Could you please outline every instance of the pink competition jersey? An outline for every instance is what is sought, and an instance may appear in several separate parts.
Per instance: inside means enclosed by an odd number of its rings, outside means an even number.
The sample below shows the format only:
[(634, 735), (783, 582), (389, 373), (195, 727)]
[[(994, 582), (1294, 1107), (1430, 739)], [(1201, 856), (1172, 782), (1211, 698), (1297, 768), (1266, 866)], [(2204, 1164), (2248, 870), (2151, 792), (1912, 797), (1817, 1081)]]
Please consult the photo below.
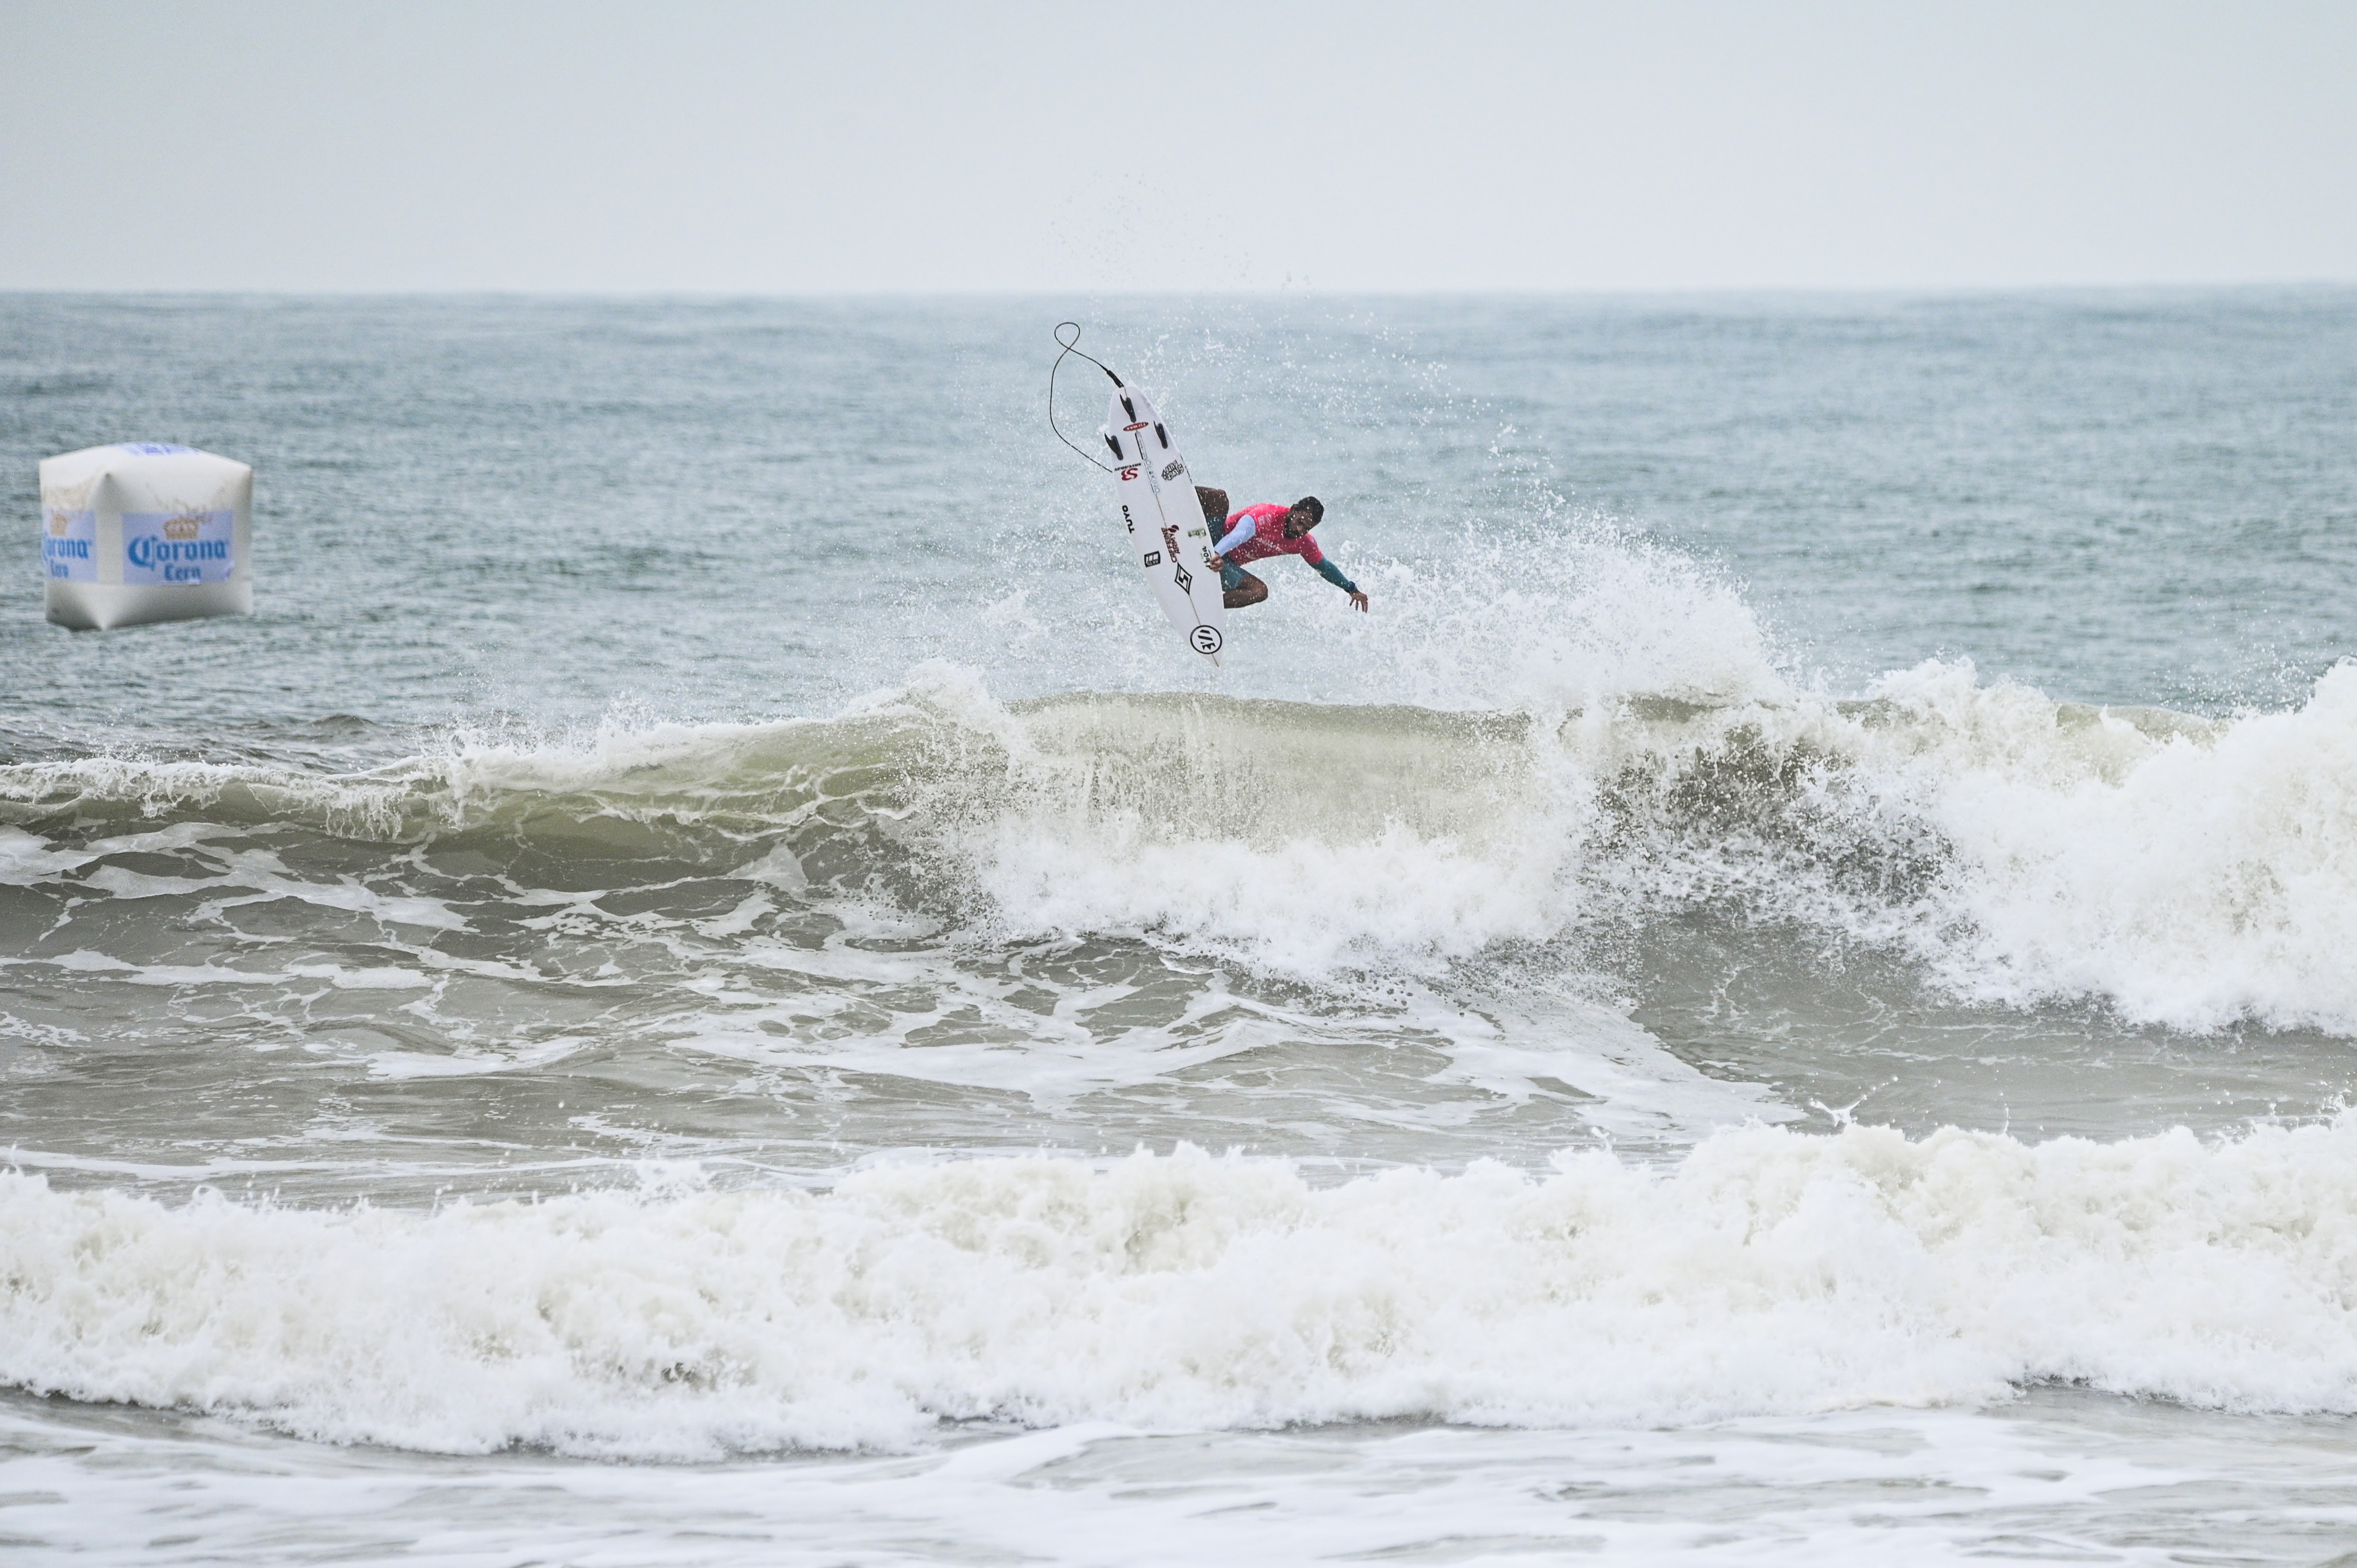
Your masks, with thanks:
[(1231, 532), (1249, 518), (1256, 522), (1255, 537), (1234, 548), (1226, 557), (1231, 563), (1240, 565), (1282, 554), (1297, 555), (1313, 567), (1325, 560), (1313, 534), (1306, 533), (1295, 541), (1284, 538), (1284, 526), (1291, 508), (1279, 503), (1259, 503), (1229, 515), (1226, 526)]

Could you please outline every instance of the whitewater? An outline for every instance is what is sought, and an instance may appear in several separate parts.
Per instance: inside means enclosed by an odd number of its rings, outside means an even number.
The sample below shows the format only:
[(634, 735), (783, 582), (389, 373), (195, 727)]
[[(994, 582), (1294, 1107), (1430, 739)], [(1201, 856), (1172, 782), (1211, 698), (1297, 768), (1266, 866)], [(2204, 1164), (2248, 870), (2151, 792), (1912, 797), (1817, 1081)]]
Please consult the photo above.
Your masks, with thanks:
[[(7, 299), (5, 468), (100, 438), (187, 439), (256, 464), (260, 614), (86, 637), (41, 625), (37, 586), (0, 608), (0, 1533), (26, 1561), (1194, 1562), (2075, 1558), (2325, 1562), (2357, 1545), (2357, 673), (2338, 606), (2357, 507), (2357, 296), (2250, 290), (2203, 295), (1685, 302), (1117, 302), (1102, 326), (1232, 493), (1326, 498), (1325, 544), (1374, 598), (1365, 618), (1305, 571), (1236, 620), (1229, 670), (1178, 655), (1114, 549), (1102, 483), (1047, 437), (1028, 306)], [(949, 424), (900, 424), (880, 388), (948, 386)]]

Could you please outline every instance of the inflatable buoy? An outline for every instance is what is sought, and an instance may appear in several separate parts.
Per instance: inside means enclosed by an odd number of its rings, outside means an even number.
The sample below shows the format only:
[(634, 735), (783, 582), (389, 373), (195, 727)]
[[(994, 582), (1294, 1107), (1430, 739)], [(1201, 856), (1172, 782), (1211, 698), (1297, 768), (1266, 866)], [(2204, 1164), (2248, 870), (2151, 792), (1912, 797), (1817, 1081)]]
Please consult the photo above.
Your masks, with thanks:
[(86, 448), (39, 463), (47, 617), (55, 623), (79, 629), (100, 629), (147, 622), (252, 613), (250, 518), (253, 470), (246, 464), (184, 446), (147, 442)]

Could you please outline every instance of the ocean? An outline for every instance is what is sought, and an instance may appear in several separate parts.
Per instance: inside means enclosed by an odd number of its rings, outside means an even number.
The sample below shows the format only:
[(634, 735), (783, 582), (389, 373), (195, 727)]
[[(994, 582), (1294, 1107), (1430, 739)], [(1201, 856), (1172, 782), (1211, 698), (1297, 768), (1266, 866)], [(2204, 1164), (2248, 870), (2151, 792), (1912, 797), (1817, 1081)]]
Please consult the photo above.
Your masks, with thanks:
[[(11, 1563), (2357, 1563), (2357, 289), (2316, 288), (1924, 296), (786, 300), (0, 296), (0, 477), (20, 554), (0, 607), (0, 1543)], [(1321, 540), (1372, 607), (1280, 560), (1215, 670), (1179, 646), (1128, 565), (1110, 487), (1049, 430), (1051, 328), (1074, 317), (1088, 349), (1154, 392), (1201, 479), (1245, 501), (1322, 498)], [(254, 465), (255, 616), (72, 634), (42, 619), (36, 461), (128, 440), (184, 442)], [(1105, 383), (1067, 360), (1058, 416), (1091, 443)]]

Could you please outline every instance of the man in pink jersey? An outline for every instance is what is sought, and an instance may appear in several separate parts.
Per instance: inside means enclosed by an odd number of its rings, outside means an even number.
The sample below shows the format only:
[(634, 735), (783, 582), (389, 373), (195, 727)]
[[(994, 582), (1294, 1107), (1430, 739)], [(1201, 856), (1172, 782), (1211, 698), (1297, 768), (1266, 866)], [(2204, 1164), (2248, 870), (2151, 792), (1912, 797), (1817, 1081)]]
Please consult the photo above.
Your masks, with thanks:
[(1220, 559), (1224, 607), (1233, 609), (1261, 603), (1268, 596), (1267, 585), (1255, 575), (1242, 570), (1243, 564), (1286, 555), (1296, 555), (1347, 594), (1353, 607), (1363, 613), (1369, 609), (1368, 596), (1325, 556), (1310, 532), (1323, 518), (1323, 505), (1316, 497), (1306, 497), (1289, 506), (1263, 502), (1229, 514), (1225, 491), (1200, 485), (1197, 491), (1216, 532), (1221, 532), (1219, 520), (1224, 515), (1225, 531), (1211, 548)]

